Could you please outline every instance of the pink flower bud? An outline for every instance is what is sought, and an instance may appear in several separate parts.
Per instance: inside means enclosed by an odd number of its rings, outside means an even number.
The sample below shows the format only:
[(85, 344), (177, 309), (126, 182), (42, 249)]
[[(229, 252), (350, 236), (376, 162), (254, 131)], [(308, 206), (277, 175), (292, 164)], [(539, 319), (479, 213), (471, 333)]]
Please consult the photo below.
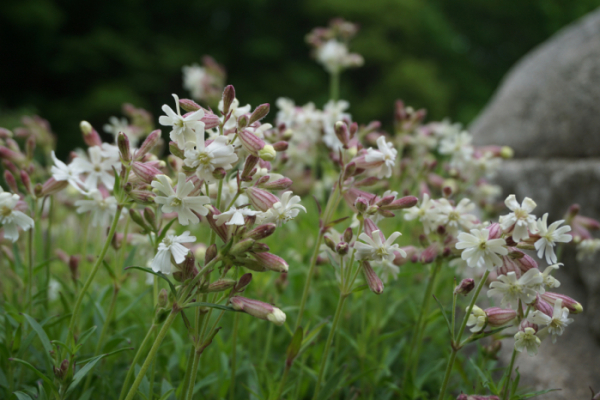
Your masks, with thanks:
[(259, 161), (258, 157), (254, 155), (249, 155), (246, 159), (245, 163), (244, 164), (244, 168), (242, 174), (242, 178), (252, 176), (256, 173), (256, 169), (255, 167)]
[(517, 263), (515, 259), (509, 256), (501, 256), (502, 260), (503, 260), (503, 264), (497, 268), (497, 272), (498, 276), (502, 275), (506, 275), (510, 272), (514, 272), (518, 280), (523, 273), (523, 272)]
[(257, 318), (270, 321), (279, 326), (284, 325), (287, 316), (279, 309), (267, 303), (239, 296), (235, 296), (230, 300), (232, 307), (236, 310), (245, 312)]
[(238, 281), (235, 287), (235, 291), (239, 293), (240, 292), (242, 292), (245, 288), (245, 287), (249, 285), (252, 279), (252, 275), (251, 273), (247, 273), (243, 275), (242, 275)]
[(20, 172), (21, 183), (22, 182), (26, 189), (29, 194), (34, 195), (34, 192), (30, 177), (29, 176), (26, 171), (22, 170)]
[(454, 289), (454, 294), (456, 295), (461, 294), (465, 296), (473, 290), (475, 286), (474, 281), (472, 278), (467, 278), (462, 280), (458, 286)]
[(4, 178), (7, 184), (13, 193), (18, 193), (18, 186), (16, 180), (14, 176), (10, 171), (6, 170), (4, 172)]
[(364, 222), (364, 231), (371, 239), (373, 236), (373, 232), (378, 231), (378, 233), (382, 241), (385, 241), (385, 238), (379, 227), (370, 219), (365, 217)]
[(218, 116), (209, 111), (205, 110), (205, 114), (203, 118), (202, 117), (201, 122), (204, 122), (205, 126), (205, 129), (212, 129), (220, 125), (220, 120)]
[(119, 149), (120, 153), (121, 159), (124, 165), (128, 165), (132, 158), (131, 153), (129, 140), (126, 134), (119, 132), (117, 136), (117, 145)]
[(90, 147), (97, 146), (102, 146), (102, 141), (99, 135), (95, 129), (86, 121), (80, 121), (80, 128), (83, 135), (84, 142)]
[(147, 154), (157, 145), (160, 140), (161, 136), (161, 130), (154, 130), (149, 134), (141, 145), (139, 149), (135, 152), (134, 159), (135, 161), (139, 161), (143, 159), (143, 157)]
[(210, 293), (217, 292), (221, 292), (229, 289), (235, 286), (237, 282), (236, 280), (232, 279), (222, 278), (224, 279), (219, 279), (209, 284), (206, 290), (206, 291)]
[(370, 176), (359, 181), (355, 182), (354, 186), (357, 187), (367, 187), (372, 186), (376, 184), (380, 181), (380, 179), (374, 176)]
[(415, 206), (418, 202), (418, 198), (414, 196), (406, 196), (395, 200), (389, 204), (381, 207), (385, 210), (393, 210), (404, 209), (409, 208)]
[(188, 99), (179, 99), (179, 104), (181, 108), (187, 112), (193, 112), (198, 110), (202, 107), (193, 101), (194, 100)]
[(77, 255), (70, 255), (68, 263), (68, 267), (70, 271), (72, 280), (75, 282), (78, 280), (79, 274), (79, 266), (81, 258), (81, 256)]
[(579, 215), (576, 215), (573, 221), (573, 225), (579, 225), (589, 230), (594, 230), (592, 231), (599, 230), (600, 228), (600, 222), (594, 219), (587, 217)]
[(229, 239), (229, 233), (228, 226), (224, 224), (217, 226), (215, 216), (219, 215), (220, 211), (215, 207), (206, 207), (209, 209), (209, 213), (207, 214), (206, 219), (210, 226), (212, 230), (216, 232), (222, 240), (226, 243)]
[(348, 179), (354, 175), (356, 171), (356, 163), (352, 162), (351, 162), (347, 164), (344, 170), (344, 174), (342, 178), (344, 181)]
[(377, 197), (373, 194), (354, 188), (350, 188), (352, 189), (347, 190), (343, 195), (346, 202), (349, 207), (355, 212), (357, 212), (357, 207), (356, 209), (355, 204), (358, 198), (361, 197), (366, 201), (368, 206), (368, 200), (376, 198)]
[(135, 189), (131, 190), (128, 190), (127, 192), (130, 198), (136, 202), (140, 204), (153, 204), (154, 200), (155, 194), (149, 191), (145, 190), (142, 190)]
[(33, 158), (36, 145), (36, 141), (35, 136), (31, 135), (27, 140), (26, 143), (26, 155), (28, 160), (32, 160)]
[(245, 192), (251, 204), (257, 209), (264, 212), (273, 207), (274, 204), (280, 202), (280, 199), (265, 190), (254, 187), (248, 187)]
[(292, 180), (286, 177), (280, 179), (269, 182), (266, 182), (260, 185), (260, 187), (269, 190), (284, 190), (288, 188), (293, 184)]
[(536, 261), (530, 256), (524, 253), (523, 257), (515, 259), (515, 262), (520, 269), (521, 269), (522, 273), (526, 273), (529, 270), (534, 268), (538, 269), (538, 265)]
[(343, 236), (343, 240), (348, 243), (350, 243), (353, 237), (353, 233), (352, 228), (349, 227), (344, 231)]
[(551, 317), (553, 316), (553, 306), (548, 303), (548, 302), (541, 298), (539, 294), (536, 295), (536, 299), (534, 302), (534, 308), (537, 310), (542, 312), (547, 315)]
[(51, 195), (56, 193), (62, 190), (68, 186), (68, 181), (57, 181), (51, 177), (42, 185), (41, 191), (38, 197), (42, 197)]
[(489, 230), (489, 239), (496, 239), (501, 238), (502, 234), (503, 234), (503, 230), (500, 224), (496, 223), (492, 223), (487, 229)]
[(238, 137), (244, 148), (247, 151), (251, 154), (257, 156), (260, 151), (264, 148), (266, 144), (263, 139), (262, 139), (253, 133), (245, 129), (243, 129), (238, 132)]
[(276, 255), (266, 252), (262, 253), (257, 253), (252, 256), (259, 262), (263, 264), (263, 266), (272, 271), (279, 272), (287, 272), (289, 269), (287, 262), (282, 258)]
[(508, 309), (504, 309), (496, 307), (492, 307), (484, 310), (487, 316), (487, 322), (489, 326), (495, 327), (499, 327), (507, 324), (516, 318), (517, 314), (516, 310)]
[(213, 178), (214, 178), (218, 180), (224, 179), (227, 173), (227, 172), (224, 168), (218, 167), (220, 168), (216, 168), (212, 173)]
[(372, 292), (376, 294), (383, 294), (384, 286), (381, 280), (377, 275), (371, 266), (368, 262), (364, 261), (362, 264), (362, 268), (367, 284)]
[(267, 103), (257, 106), (251, 115), (249, 120), (249, 124), (252, 124), (264, 118), (269, 113), (270, 109), (270, 105)]
[(420, 261), (425, 264), (432, 263), (436, 258), (439, 254), (440, 250), (439, 246), (437, 242), (435, 242), (430, 245), (421, 253), (420, 257)]
[(393, 264), (397, 266), (401, 266), (403, 265), (413, 258), (417, 253), (417, 249), (413, 246), (405, 246), (407, 247), (402, 247), (400, 248), (406, 252), (406, 257), (403, 257), (399, 251), (395, 251), (394, 253), (395, 257), (393, 261)]
[(276, 224), (269, 223), (267, 224), (263, 224), (244, 234), (243, 238), (250, 238), (256, 240), (260, 240), (265, 238), (273, 234), (276, 229)]
[(562, 306), (567, 308), (571, 314), (578, 314), (583, 312), (583, 308), (581, 304), (573, 299), (565, 295), (560, 294), (551, 292), (546, 292), (541, 295), (542, 299), (546, 301), (553, 306), (558, 299), (562, 299)]
[(156, 176), (163, 173), (158, 168), (154, 167), (148, 163), (142, 163), (137, 161), (132, 163), (132, 170), (135, 175), (142, 181), (149, 184), (153, 181)]
[(289, 145), (287, 141), (279, 141), (275, 143), (273, 143), (273, 148), (276, 150), (274, 151), (281, 152), (285, 151), (288, 149)]
[(226, 115), (229, 113), (230, 109), (232, 103), (235, 98), (235, 90), (233, 86), (229, 85), (225, 87), (222, 97), (223, 105), (223, 114)]
[(337, 253), (342, 256), (348, 254), (349, 248), (349, 246), (347, 242), (340, 242), (336, 245), (335, 249), (336, 253)]
[(347, 126), (344, 122), (340, 121), (339, 121), (334, 124), (335, 133), (338, 139), (342, 144), (345, 147), (347, 147), (349, 139), (348, 127)]
[(368, 202), (365, 198), (361, 197), (359, 197), (354, 204), (354, 208), (359, 212), (361, 213), (365, 213), (369, 207)]
[(19, 163), (23, 161), (25, 161), (26, 157), (21, 153), (16, 152), (6, 147), (2, 146), (0, 146), (0, 158), (11, 161), (18, 164)]

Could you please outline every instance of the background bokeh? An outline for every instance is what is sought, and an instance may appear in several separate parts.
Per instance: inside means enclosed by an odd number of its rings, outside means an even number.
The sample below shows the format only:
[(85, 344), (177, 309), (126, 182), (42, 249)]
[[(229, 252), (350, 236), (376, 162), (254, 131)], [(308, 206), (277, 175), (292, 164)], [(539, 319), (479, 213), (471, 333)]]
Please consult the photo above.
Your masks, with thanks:
[(377, 118), (387, 125), (391, 120), (394, 99), (401, 98), (416, 107), (427, 107), (432, 118), (450, 117), (464, 123), (470, 122), (484, 106), (505, 73), (521, 56), (564, 26), (598, 6), (598, 0), (544, 0), (495, 2), (486, 0), (382, 0), (378, 1), (338, 0), (277, 1), (273, 0), (165, 1), (126, 0), (97, 2), (36, 0), (0, 1), (0, 48), (3, 56), (0, 65), (0, 126), (14, 127), (22, 113), (36, 113), (48, 119), (59, 138), (58, 151), (61, 156), (80, 141), (78, 122), (84, 118), (100, 129), (111, 115), (121, 115), (121, 103), (128, 102), (147, 109), (157, 117), (162, 104), (171, 102), (170, 93), (183, 95), (181, 69), (183, 65), (199, 62), (203, 54), (210, 54), (229, 71), (228, 83), (234, 84), (242, 104), (273, 103), (278, 96), (292, 97), (299, 104), (314, 100), (321, 107), (327, 96), (328, 76), (311, 58), (303, 37), (315, 26), (325, 26), (331, 17), (340, 16), (360, 24), (362, 28), (351, 49), (365, 56), (365, 67), (342, 74), (342, 97), (351, 101), (353, 118), (363, 123)]

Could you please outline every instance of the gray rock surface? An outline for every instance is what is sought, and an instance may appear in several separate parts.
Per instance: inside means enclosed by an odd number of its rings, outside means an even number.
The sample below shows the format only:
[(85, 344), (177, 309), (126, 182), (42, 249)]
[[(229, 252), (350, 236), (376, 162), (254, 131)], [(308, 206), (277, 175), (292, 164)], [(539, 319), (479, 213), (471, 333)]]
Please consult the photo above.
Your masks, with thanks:
[[(503, 168), (496, 180), (503, 188), (505, 194), (515, 193), (520, 202), (525, 196), (533, 198), (538, 204), (535, 214), (539, 216), (546, 212), (550, 213), (549, 220), (561, 219), (568, 207), (574, 203), (580, 204), (582, 214), (600, 220), (600, 8), (560, 32), (525, 56), (507, 75), (498, 91), (470, 129), (477, 145), (491, 144), (510, 145), (515, 151), (515, 159), (504, 163)], [(591, 399), (589, 386), (600, 392), (600, 260), (598, 256), (594, 261), (576, 262), (573, 251), (566, 251), (562, 260), (565, 264), (557, 277), (563, 283), (559, 291), (577, 299), (584, 307), (584, 314), (574, 316), (575, 322), (554, 345), (549, 341), (544, 342), (537, 357), (520, 356), (518, 363), (522, 377), (522, 384), (537, 389), (562, 388), (562, 390), (544, 395), (540, 399)], [(510, 349), (505, 349), (504, 360), (510, 358)]]

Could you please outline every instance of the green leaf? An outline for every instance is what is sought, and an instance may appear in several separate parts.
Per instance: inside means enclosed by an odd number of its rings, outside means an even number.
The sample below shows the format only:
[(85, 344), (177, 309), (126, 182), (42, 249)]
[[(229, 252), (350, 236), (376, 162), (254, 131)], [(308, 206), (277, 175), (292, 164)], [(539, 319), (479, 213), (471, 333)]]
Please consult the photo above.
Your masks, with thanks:
[(106, 268), (109, 275), (113, 280), (116, 280), (116, 276), (113, 269), (112, 268), (104, 259), (102, 262), (105, 267)]
[(88, 363), (83, 367), (73, 376), (73, 380), (69, 386), (65, 395), (65, 397), (68, 397), (82, 380), (101, 359), (108, 356), (113, 355), (120, 352), (133, 349), (134, 348), (123, 348), (110, 353), (104, 354), (90, 359)]
[(494, 383), (493, 379), (490, 374), (488, 370), (487, 372), (486, 370), (487, 374), (480, 369), (473, 360), (470, 357), (469, 361), (479, 376), (482, 382), (483, 387), (490, 389), (492, 392), (496, 393), (499, 391)]
[(45, 383), (49, 385), (53, 391), (56, 391), (56, 388), (53, 382), (46, 376), (31, 364), (23, 360), (16, 358), (10, 358), (9, 361), (14, 361), (24, 365), (25, 366), (29, 369), (31, 370), (42, 379)]
[(356, 293), (364, 290), (368, 288), (368, 286), (369, 285), (366, 284), (358, 286), (353, 289), (352, 289), (351, 293)]
[(342, 366), (336, 373), (331, 376), (319, 393), (317, 400), (326, 400), (331, 398), (333, 394), (344, 382), (342, 378), (346, 370), (346, 366)]
[(213, 308), (225, 311), (240, 312), (229, 306), (226, 306), (217, 304), (201, 302), (194, 302), (189, 304), (182, 308), (185, 309), (195, 307), (206, 307)]
[(115, 322), (119, 321), (120, 320), (129, 313), (129, 311), (139, 303), (139, 301), (145, 297), (148, 292), (152, 290), (152, 287), (149, 287), (137, 297), (116, 317)]
[(290, 365), (297, 356), (300, 350), (302, 344), (303, 336), (303, 331), (302, 327), (298, 327), (295, 332), (291, 341), (287, 349), (286, 355), (287, 363)]
[(81, 334), (77, 343), (80, 346), (82, 346), (97, 329), (97, 327), (98, 326), (94, 325), (83, 333)]
[(174, 296), (177, 296), (176, 288), (173, 284), (165, 275), (160, 272), (154, 272), (152, 269), (144, 267), (138, 266), (130, 266), (126, 268), (125, 269), (125, 270), (132, 269), (137, 269), (157, 276), (166, 281), (169, 285), (171, 291)]
[(529, 393), (521, 395), (516, 396), (515, 398), (511, 397), (511, 400), (523, 400), (535, 397), (551, 392), (555, 391), (559, 391), (561, 389), (546, 389), (548, 390), (543, 390)]
[(41, 340), (43, 346), (46, 353), (46, 356), (50, 357), (50, 353), (53, 349), (49, 339), (46, 333), (40, 324), (34, 319), (28, 315), (23, 313), (23, 315)]
[(170, 396), (175, 390), (176, 389), (172, 388), (169, 390), (161, 396), (159, 400), (167, 400)]
[(32, 398), (27, 394), (23, 392), (19, 391), (15, 392), (12, 393), (17, 397), (18, 400), (32, 400)]
[(23, 334), (22, 331), (22, 326), (23, 325), (19, 324), (16, 331), (15, 331), (11, 349), (12, 352), (18, 352), (21, 346), (22, 338)]

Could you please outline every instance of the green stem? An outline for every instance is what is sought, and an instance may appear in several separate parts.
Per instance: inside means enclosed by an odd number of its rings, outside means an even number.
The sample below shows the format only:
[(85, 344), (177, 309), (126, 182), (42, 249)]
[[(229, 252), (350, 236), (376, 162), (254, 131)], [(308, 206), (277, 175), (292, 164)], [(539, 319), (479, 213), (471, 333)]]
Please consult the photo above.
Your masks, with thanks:
[(30, 315), (33, 305), (33, 279), (34, 277), (33, 272), (35, 260), (34, 259), (34, 229), (32, 226), (29, 230), (28, 235), (28, 280), (27, 284), (28, 304), (28, 312)]
[(239, 322), (239, 317), (240, 313), (235, 313), (234, 318), (233, 332), (232, 339), (231, 377), (230, 388), (230, 399), (233, 400), (235, 396), (235, 387), (236, 369), (237, 333), (238, 326)]
[(517, 355), (517, 351), (515, 347), (512, 353), (511, 360), (508, 369), (508, 374), (503, 395), (503, 400), (508, 400), (510, 382), (515, 361)]
[(268, 356), (270, 352), (271, 346), (274, 330), (274, 324), (269, 324), (269, 326), (266, 340), (266, 344), (264, 348), (264, 352), (263, 357), (261, 364), (261, 370), (265, 370), (268, 359)]
[[(185, 399), (192, 400), (193, 398), (193, 391), (195, 384), (195, 377), (197, 373), (199, 367), (199, 363), (201, 352), (198, 352), (198, 349), (194, 348), (194, 353), (191, 372), (186, 395)], [(199, 345), (201, 345), (200, 342)]]
[(132, 362), (131, 366), (128, 371), (123, 384), (119, 398), (119, 400), (123, 400), (126, 393), (126, 388), (127, 388), (135, 369), (135, 366), (139, 360), (141, 356), (143, 351), (147, 345), (154, 333), (156, 329), (157, 325), (153, 323), (142, 342), (137, 351)]
[(122, 206), (119, 205), (116, 212), (106, 240), (102, 249), (96, 261), (88, 278), (80, 291), (75, 304), (69, 326), (69, 334), (73, 343), (74, 341), (75, 331), (79, 316), (81, 305), (84, 297), (101, 265), (103, 260), (110, 245), (118, 224), (122, 209)]
[(179, 311), (175, 304), (172, 310), (167, 319), (166, 319), (153, 344), (148, 355), (135, 379), (134, 383), (132, 385), (125, 400), (131, 400), (134, 398), (147, 370), (154, 359), (162, 342), (164, 339), (170, 327), (174, 321)]
[(330, 74), (330, 99), (336, 102), (339, 98), (340, 76), (340, 72), (334, 72)]
[(286, 364), (282, 377), (279, 383), (278, 388), (276, 392), (276, 396), (271, 400), (277, 400), (281, 399), (281, 395), (282, 395), (286, 380), (287, 380), (288, 375), (291, 368), (291, 364), (289, 365)]
[(340, 293), (340, 297), (338, 303), (335, 314), (331, 329), (328, 336), (323, 354), (321, 356), (321, 363), (318, 377), (313, 398), (313, 400), (317, 399), (325, 373), (325, 370), (330, 349), (343, 309), (347, 296), (348, 295), (344, 293)]
[(455, 339), (451, 341), (451, 347), (452, 347), (450, 359), (446, 369), (438, 400), (443, 400), (445, 395), (449, 380), (454, 364), (455, 359), (458, 351), (462, 346), (461, 341), (467, 322), (477, 299), (490, 273), (487, 269), (480, 281), (472, 298), (466, 313), (461, 324), (458, 334)]

